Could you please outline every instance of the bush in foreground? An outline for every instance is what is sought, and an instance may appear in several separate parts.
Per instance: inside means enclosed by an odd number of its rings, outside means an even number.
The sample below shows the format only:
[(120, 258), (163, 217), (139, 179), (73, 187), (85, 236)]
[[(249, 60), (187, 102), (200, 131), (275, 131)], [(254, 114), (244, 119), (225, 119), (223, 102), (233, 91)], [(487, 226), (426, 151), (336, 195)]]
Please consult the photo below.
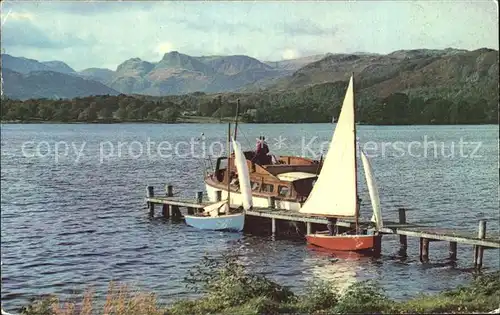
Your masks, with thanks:
[(334, 284), (329, 282), (312, 283), (305, 295), (296, 295), (288, 288), (280, 285), (262, 276), (249, 273), (237, 261), (234, 257), (227, 257), (222, 260), (218, 260), (205, 258), (202, 264), (187, 277), (186, 281), (191, 289), (204, 293), (203, 297), (195, 300), (182, 300), (168, 307), (159, 305), (154, 295), (137, 292), (133, 293), (125, 286), (117, 286), (111, 282), (104, 305), (100, 310), (95, 305), (95, 298), (91, 291), (87, 291), (80, 299), (61, 302), (57, 297), (50, 297), (34, 302), (22, 310), (22, 314), (29, 315), (88, 315), (95, 314), (118, 315), (155, 315), (218, 314), (244, 315), (257, 314), (303, 314), (400, 313), (465, 313), (490, 311), (500, 306), (500, 272), (478, 276), (471, 284), (435, 295), (423, 295), (404, 302), (395, 302), (388, 298), (377, 284), (367, 281), (353, 284), (343, 294), (339, 294)]

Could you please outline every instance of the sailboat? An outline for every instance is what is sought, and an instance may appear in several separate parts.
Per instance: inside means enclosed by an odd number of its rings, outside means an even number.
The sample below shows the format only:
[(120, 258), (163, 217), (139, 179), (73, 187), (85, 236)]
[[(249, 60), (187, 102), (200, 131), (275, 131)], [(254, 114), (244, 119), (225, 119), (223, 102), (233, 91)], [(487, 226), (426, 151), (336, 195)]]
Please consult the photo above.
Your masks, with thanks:
[[(370, 250), (374, 248), (380, 236), (375, 233), (371, 235), (360, 234), (358, 220), (359, 214), (356, 151), (357, 153), (355, 114), (354, 77), (351, 76), (342, 107), (328, 152), (324, 159), (322, 168), (315, 184), (307, 199), (299, 211), (301, 213), (336, 218), (355, 218), (355, 230), (353, 234), (332, 235), (323, 232), (305, 235), (309, 244), (332, 250), (347, 251), (361, 251)], [(383, 226), (378, 192), (370, 163), (365, 154), (361, 150), (361, 155), (373, 210), (372, 220), (376, 225), (377, 230)]]
[[(245, 215), (243, 210), (247, 210), (252, 208), (252, 194), (249, 173), (246, 160), (239, 143), (233, 139), (229, 138), (228, 143), (232, 143), (236, 168), (238, 176), (240, 191), (242, 198), (240, 199), (242, 204), (240, 208), (236, 209), (231, 209), (229, 202), (230, 198), (230, 194), (228, 193), (227, 199), (207, 206), (204, 208), (202, 213), (197, 215), (184, 215), (186, 224), (200, 229), (211, 230), (223, 230), (241, 232), (244, 227), (244, 221)], [(230, 148), (228, 145), (228, 159), (231, 155)], [(230, 138), (230, 125), (229, 123), (229, 136)]]

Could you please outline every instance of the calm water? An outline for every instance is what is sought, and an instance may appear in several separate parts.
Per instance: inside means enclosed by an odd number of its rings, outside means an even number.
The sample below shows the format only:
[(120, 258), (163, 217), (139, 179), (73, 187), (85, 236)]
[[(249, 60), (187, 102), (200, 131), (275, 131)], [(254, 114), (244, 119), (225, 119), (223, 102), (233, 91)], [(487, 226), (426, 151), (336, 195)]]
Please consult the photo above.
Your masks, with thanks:
[[(204, 254), (219, 255), (226, 252), (241, 253), (243, 262), (251, 268), (299, 291), (313, 278), (338, 278), (344, 283), (366, 279), (377, 279), (389, 295), (395, 298), (405, 298), (421, 292), (431, 292), (458, 285), (470, 279), (472, 275), (462, 269), (472, 266), (472, 249), (459, 244), (458, 267), (441, 266), (448, 253), (446, 242), (431, 243), (430, 255), (431, 264), (424, 265), (418, 262), (418, 239), (409, 238), (408, 260), (402, 261), (395, 256), (398, 239), (393, 236), (383, 236), (383, 258), (355, 260), (343, 257), (334, 257), (309, 249), (301, 242), (216, 232), (203, 232), (180, 224), (148, 219), (143, 199), (146, 185), (154, 185), (157, 192), (167, 183), (173, 184), (175, 190), (188, 197), (203, 189), (202, 176), (204, 169), (201, 157), (203, 150), (219, 154), (226, 141), (227, 125), (169, 125), (147, 124), (85, 125), (48, 125), (2, 125), (1, 207), (2, 301), (6, 309), (15, 309), (33, 296), (46, 293), (68, 294), (92, 286), (100, 293), (111, 280), (125, 282), (141, 289), (157, 292), (161, 301), (166, 303), (192, 294), (185, 289), (182, 279)], [(412, 210), (407, 213), (408, 221), (447, 227), (458, 227), (475, 231), (478, 219), (488, 219), (488, 234), (498, 234), (498, 126), (409, 126), (392, 127), (358, 126), (360, 143), (372, 159), (372, 163), (379, 186), (384, 218), (397, 221), (397, 207), (403, 206)], [(262, 134), (266, 136), (272, 152), (278, 154), (319, 155), (322, 141), (329, 141), (333, 126), (329, 124), (301, 124), (297, 125), (242, 125), (238, 136), (245, 148), (253, 148), (256, 138)], [(486, 268), (499, 269), (498, 250), (489, 250), (485, 252)], [(362, 180), (363, 215), (369, 216), (369, 198)], [(200, 136), (202, 131), (206, 135), (205, 145), (194, 143), (192, 153), (189, 141)]]

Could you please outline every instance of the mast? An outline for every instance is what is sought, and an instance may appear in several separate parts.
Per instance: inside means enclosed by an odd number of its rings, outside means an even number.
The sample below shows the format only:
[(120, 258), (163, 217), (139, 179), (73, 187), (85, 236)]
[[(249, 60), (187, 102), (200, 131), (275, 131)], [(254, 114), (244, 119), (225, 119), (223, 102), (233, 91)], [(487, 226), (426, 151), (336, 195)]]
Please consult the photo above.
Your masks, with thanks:
[(236, 142), (237, 135), (238, 119), (239, 113), (240, 101), (238, 98), (237, 100), (236, 113), (235, 120), (234, 139)]
[(356, 207), (355, 216), (355, 223), (356, 233), (358, 233), (359, 224), (359, 220), (358, 218), (359, 214), (358, 193), (357, 171), (357, 148), (356, 127), (356, 99), (354, 89), (355, 84), (354, 83), (354, 73), (352, 73), (353, 107), (353, 118), (354, 122), (353, 126), (354, 138), (354, 162), (355, 194), (355, 203)]
[(220, 94), (218, 97), (219, 113), (219, 123), (223, 122), (222, 121), (222, 102), (221, 98), (222, 98)]
[(228, 134), (227, 143), (228, 147), (227, 160), (227, 176), (228, 182), (227, 181), (228, 200), (228, 213), (230, 210), (230, 169), (231, 171), (230, 162), (231, 148), (230, 144), (231, 138), (231, 124), (229, 121), (228, 128)]

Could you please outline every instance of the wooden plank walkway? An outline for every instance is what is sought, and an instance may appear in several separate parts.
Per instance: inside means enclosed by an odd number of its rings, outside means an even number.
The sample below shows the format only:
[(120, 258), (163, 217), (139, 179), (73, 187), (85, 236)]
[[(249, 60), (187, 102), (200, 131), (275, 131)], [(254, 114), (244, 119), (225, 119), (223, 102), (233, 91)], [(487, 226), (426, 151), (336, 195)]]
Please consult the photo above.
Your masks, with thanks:
[[(402, 223), (391, 221), (384, 221), (384, 227), (379, 231), (384, 234), (393, 234), (412, 237), (416, 237), (433, 241), (445, 241), (478, 246), (486, 248), (500, 248), (500, 237), (498, 234), (481, 239), (477, 234), (466, 231), (449, 229), (406, 223)], [(305, 215), (294, 211), (290, 211), (266, 208), (255, 208), (246, 212), (246, 216), (263, 217), (271, 219), (318, 224), (328, 224), (327, 218), (317, 216)], [(206, 206), (213, 203), (205, 201), (200, 202), (172, 197), (155, 197), (146, 197), (146, 202), (154, 204), (163, 204), (196, 209), (201, 209)], [(354, 221), (338, 220), (337, 225), (343, 227), (354, 227)], [(359, 225), (363, 228), (367, 228), (372, 224), (367, 221), (361, 221)]]

